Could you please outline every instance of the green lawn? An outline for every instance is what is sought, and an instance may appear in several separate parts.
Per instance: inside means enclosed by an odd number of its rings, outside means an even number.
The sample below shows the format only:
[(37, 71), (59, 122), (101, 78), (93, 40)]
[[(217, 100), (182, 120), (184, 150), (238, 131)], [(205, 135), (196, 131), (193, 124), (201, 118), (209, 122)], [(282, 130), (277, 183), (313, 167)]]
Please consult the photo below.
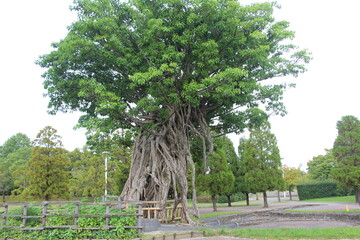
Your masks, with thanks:
[(323, 198), (311, 199), (300, 201), (303, 202), (318, 202), (322, 203), (331, 202), (337, 202), (350, 203), (354, 203), (355, 201), (355, 196), (339, 196), (335, 197), (331, 197)]
[(233, 236), (234, 237), (258, 239), (359, 239), (360, 233), (360, 227), (350, 227), (348, 228), (314, 228), (310, 229), (292, 228), (266, 229), (254, 229), (250, 228), (234, 229), (224, 229), (217, 233), (210, 230), (209, 235)]
[(225, 215), (235, 214), (240, 213), (245, 213), (242, 211), (231, 211), (227, 212), (215, 212), (207, 214), (204, 214), (200, 215), (200, 219), (215, 217)]
[(349, 213), (347, 212), (352, 213), (360, 213), (360, 209), (356, 209), (347, 211), (343, 210), (342, 211), (338, 210), (331, 210), (315, 211), (303, 210), (287, 209), (289, 210), (285, 210), (285, 212), (298, 212), (315, 213)]

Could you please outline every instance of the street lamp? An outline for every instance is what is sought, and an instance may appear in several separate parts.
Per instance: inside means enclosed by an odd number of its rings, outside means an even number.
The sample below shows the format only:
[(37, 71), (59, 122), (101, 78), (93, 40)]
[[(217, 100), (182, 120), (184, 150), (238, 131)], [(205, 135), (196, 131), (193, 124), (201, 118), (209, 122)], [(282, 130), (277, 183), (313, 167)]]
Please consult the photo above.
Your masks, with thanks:
[[(108, 157), (105, 155), (105, 160), (104, 158), (105, 166), (105, 181), (104, 194), (105, 198), (107, 196), (107, 192), (108, 178)], [(103, 152), (103, 154), (108, 154), (110, 153), (108, 152)]]

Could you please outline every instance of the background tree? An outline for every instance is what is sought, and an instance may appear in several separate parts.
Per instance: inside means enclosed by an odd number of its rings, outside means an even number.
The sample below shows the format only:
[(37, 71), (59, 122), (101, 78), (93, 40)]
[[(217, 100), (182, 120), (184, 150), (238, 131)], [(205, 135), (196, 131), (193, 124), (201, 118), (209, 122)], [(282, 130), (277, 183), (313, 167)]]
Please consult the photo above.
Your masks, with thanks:
[(78, 148), (73, 151), (67, 154), (71, 162), (71, 177), (69, 187), (70, 191), (73, 196), (92, 197), (99, 197), (104, 195), (105, 184), (104, 173), (104, 160), (101, 156), (94, 153), (85, 149), (81, 152)]
[(314, 180), (326, 180), (331, 178), (331, 171), (335, 168), (337, 167), (337, 161), (335, 157), (334, 158), (332, 149), (324, 149), (326, 150), (326, 154), (324, 155), (320, 155), (313, 157), (313, 159), (307, 163), (308, 169), (307, 167), (308, 173), (310, 178)]
[(235, 178), (231, 170), (230, 170), (227, 160), (226, 149), (228, 149), (226, 138), (222, 137), (215, 140), (215, 144), (214, 152), (210, 155), (209, 159), (208, 172), (204, 175), (200, 175), (198, 180), (201, 187), (203, 191), (208, 191), (211, 196), (213, 205), (213, 210), (217, 212), (216, 197), (220, 195), (230, 195), (232, 191)]
[(21, 133), (18, 133), (6, 140), (3, 146), (0, 147), (1, 151), (0, 152), (0, 190), (3, 197), (3, 201), (5, 201), (5, 194), (11, 195), (9, 193), (15, 189), (15, 181), (23, 176), (18, 174), (19, 171), (28, 160), (31, 149), (30, 139), (26, 135)]
[(281, 160), (278, 147), (277, 146), (277, 141), (275, 135), (270, 132), (270, 123), (268, 121), (259, 128), (251, 130), (250, 137), (247, 141), (243, 153), (243, 159), (245, 167), (245, 174), (244, 179), (250, 192), (263, 192), (264, 207), (268, 207), (267, 196), (266, 191), (271, 191), (283, 186), (283, 179), (281, 167)]
[(24, 147), (19, 149), (15, 152), (8, 155), (6, 159), (8, 169), (11, 175), (11, 180), (13, 185), (12, 194), (17, 194), (15, 195), (21, 194), (22, 191), (28, 186), (28, 182), (26, 180), (26, 170), (28, 161), (30, 160), (32, 151), (32, 147)]
[(246, 142), (248, 141), (244, 138), (240, 138), (238, 148), (238, 153), (240, 161), (239, 163), (239, 167), (235, 175), (235, 181), (234, 188), (239, 192), (243, 192), (246, 196), (246, 203), (248, 207), (250, 204), (249, 198), (250, 190), (249, 186), (245, 183), (245, 175), (247, 170), (246, 166), (247, 162), (244, 158), (244, 151), (246, 147)]
[(0, 150), (1, 156), (4, 159), (10, 154), (16, 151), (21, 148), (31, 146), (31, 142), (29, 138), (29, 137), (22, 133), (18, 133), (11, 137), (7, 140), (6, 141), (2, 147), (1, 145), (1, 152)]
[(132, 147), (134, 143), (133, 132), (126, 130), (122, 129), (114, 132), (108, 132), (96, 130), (90, 131), (87, 134), (87, 145), (90, 149), (92, 151), (102, 156), (103, 160), (106, 157), (108, 161), (108, 188), (113, 195), (120, 195), (129, 174), (130, 169), (131, 159)]
[(259, 105), (265, 105), (263, 109), (279, 114), (285, 113), (281, 98), (286, 84), (266, 84), (266, 79), (290, 75), (296, 76), (305, 70), (303, 64), (309, 61), (308, 53), (289, 43), (295, 33), (288, 30), (289, 22), (275, 21), (272, 15), (275, 4), (264, 3), (245, 6), (235, 1), (218, 0), (213, 1), (201, 0), (148, 1), (140, 0), (124, 2), (115, 0), (77, 0), (72, 9), (78, 12), (78, 20), (69, 27), (69, 32), (63, 40), (53, 44), (54, 51), (39, 58), (38, 65), (48, 69), (44, 76), (51, 112), (78, 110), (84, 113), (79, 122), (81, 126), (102, 129), (135, 129), (137, 133), (130, 173), (121, 195), (127, 199), (160, 200), (163, 208), (171, 185), (177, 185), (179, 190), (176, 195), (183, 206), (185, 220), (192, 222), (187, 212), (188, 170), (195, 168), (190, 153), (190, 139), (196, 135), (203, 140), (209, 153), (212, 149), (211, 129), (221, 133), (240, 132), (248, 126), (262, 121), (268, 114), (259, 109)]
[(336, 158), (338, 162), (338, 166), (333, 170), (333, 177), (342, 183), (346, 187), (351, 188), (355, 190), (355, 196), (356, 202), (360, 203), (360, 120), (353, 116), (344, 116), (341, 120), (337, 122), (338, 135), (334, 143), (333, 154)]
[(304, 174), (300, 167), (297, 168), (293, 167), (289, 167), (286, 165), (283, 166), (284, 179), (286, 187), (286, 188), (289, 192), (290, 201), (291, 199), (292, 201), (292, 196), (291, 192), (295, 189), (296, 185), (303, 179)]
[[(227, 136), (223, 136), (222, 135), (221, 140), (223, 143), (223, 150), (224, 148), (226, 158), (225, 158), (229, 169), (235, 177), (235, 175), (237, 172), (239, 168), (239, 159), (235, 151), (233, 143), (230, 138), (227, 137)], [(231, 206), (231, 196), (234, 194), (238, 193), (237, 189), (235, 187), (235, 180), (233, 185), (232, 183), (232, 187), (230, 192), (229, 190), (227, 194), (226, 194), (228, 201), (228, 206)]]
[(47, 201), (52, 197), (65, 198), (69, 197), (68, 187), (69, 171), (70, 164), (65, 152), (65, 150), (62, 146), (61, 137), (55, 133), (58, 132), (53, 128), (48, 126), (41, 130), (38, 134), (33, 142), (33, 148), (31, 158), (27, 164), (27, 178), (30, 185), (23, 191), (22, 195), (27, 198), (43, 199)]

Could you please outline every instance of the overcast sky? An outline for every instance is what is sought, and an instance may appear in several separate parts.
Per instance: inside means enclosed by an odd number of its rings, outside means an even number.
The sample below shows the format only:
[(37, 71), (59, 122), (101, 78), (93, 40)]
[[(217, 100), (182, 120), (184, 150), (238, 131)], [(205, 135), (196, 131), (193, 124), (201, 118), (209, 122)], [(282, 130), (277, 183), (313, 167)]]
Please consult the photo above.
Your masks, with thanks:
[[(306, 170), (306, 162), (314, 156), (324, 154), (324, 148), (331, 148), (336, 136), (336, 123), (343, 115), (353, 115), (360, 118), (359, 70), (360, 42), (359, 26), (360, 20), (360, 0), (278, 0), (282, 8), (275, 11), (276, 20), (286, 20), (290, 22), (290, 28), (296, 32), (295, 44), (312, 52), (314, 60), (308, 65), (308, 71), (297, 78), (283, 78), (285, 82), (295, 82), (297, 87), (288, 91), (283, 98), (289, 114), (284, 117), (271, 117), (272, 131), (276, 134), (280, 151), (284, 164), (296, 167), (300, 165)], [(75, 20), (75, 14), (69, 11), (72, 0), (18, 0), (16, 1), (0, 1), (0, 108), (1, 112), (0, 137), (0, 146), (12, 135), (21, 132), (34, 139), (37, 133), (48, 124), (57, 129), (62, 138), (64, 146), (69, 150), (83, 146), (85, 142), (84, 130), (73, 130), (80, 114), (58, 114), (54, 116), (47, 115), (47, 106), (48, 100), (41, 95), (46, 92), (42, 86), (43, 80), (40, 75), (45, 71), (33, 63), (41, 55), (51, 51), (50, 44), (64, 38), (67, 32), (67, 26)], [(232, 136), (236, 149), (239, 136)], [(247, 4), (255, 1), (247, 0), (240, 2)]]

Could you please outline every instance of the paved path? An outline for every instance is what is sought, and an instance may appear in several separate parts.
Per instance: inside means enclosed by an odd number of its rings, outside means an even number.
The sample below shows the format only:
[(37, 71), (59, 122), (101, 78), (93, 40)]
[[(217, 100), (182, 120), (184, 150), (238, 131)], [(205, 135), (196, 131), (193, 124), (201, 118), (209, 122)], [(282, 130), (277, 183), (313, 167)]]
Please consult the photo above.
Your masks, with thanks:
[[(214, 223), (218, 217), (203, 219), (203, 222), (207, 225), (204, 227), (219, 228), (233, 228), (238, 227), (261, 228), (316, 228), (339, 227), (360, 227), (359, 222), (334, 221), (332, 220), (292, 220), (278, 219), (270, 217), (263, 217), (259, 216), (259, 221), (252, 222), (248, 224), (237, 226), (236, 223), (232, 223), (225, 225), (211, 225), (211, 222)], [(360, 209), (359, 204), (353, 203), (317, 203), (293, 201), (276, 202), (277, 199), (269, 199), (269, 208), (263, 208), (263, 205), (251, 206), (218, 207), (218, 212), (222, 212), (239, 211), (247, 213), (259, 213), (270, 210), (277, 210), (287, 208), (294, 208), (302, 210), (316, 211), (333, 210), (345, 210), (347, 205), (349, 209)], [(165, 234), (169, 232), (192, 231), (197, 231), (198, 227), (194, 227), (183, 225), (172, 225), (162, 225), (161, 226), (156, 233)], [(213, 238), (197, 238), (195, 239), (231, 240), (235, 239), (239, 240), (242, 238), (218, 237)], [(200, 214), (213, 213), (213, 208), (199, 208)], [(261, 201), (257, 201), (256, 204), (261, 204)], [(254, 205), (254, 201), (250, 203)]]

